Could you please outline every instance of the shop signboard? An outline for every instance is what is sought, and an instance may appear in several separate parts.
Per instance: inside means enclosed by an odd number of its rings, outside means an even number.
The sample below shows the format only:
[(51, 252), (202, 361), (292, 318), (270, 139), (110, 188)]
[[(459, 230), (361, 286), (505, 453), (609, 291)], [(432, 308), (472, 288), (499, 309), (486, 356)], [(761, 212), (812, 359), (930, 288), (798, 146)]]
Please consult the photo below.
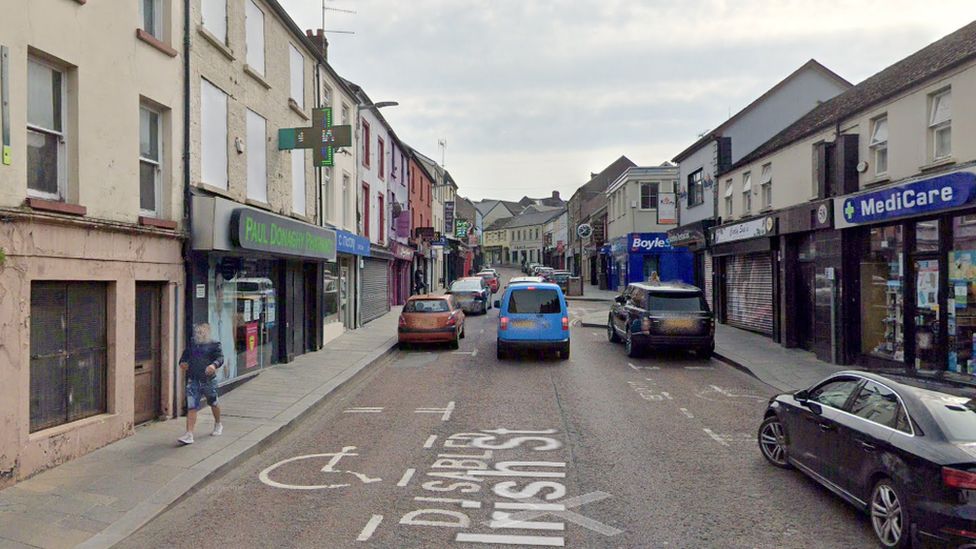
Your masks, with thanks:
[(469, 230), (471, 226), (470, 222), (464, 219), (457, 219), (454, 224), (455, 226), (455, 231), (454, 236), (459, 239), (466, 239)]
[(674, 192), (663, 192), (658, 195), (657, 217), (658, 215), (657, 224), (675, 224), (678, 222), (677, 215), (677, 200)]
[(337, 247), (337, 252), (368, 257), (370, 256), (370, 244), (369, 239), (343, 230), (336, 231)]
[(631, 233), (628, 238), (630, 253), (648, 253), (660, 251), (673, 251), (674, 249), (670, 242), (666, 233)]
[(393, 242), (391, 250), (394, 256), (398, 259), (408, 261), (412, 260), (414, 255), (414, 249), (408, 246), (399, 243)]
[(937, 177), (906, 183), (848, 197), (839, 197), (834, 200), (835, 225), (840, 228), (892, 220), (904, 217), (942, 211), (960, 207), (976, 202), (976, 172), (962, 171)]
[(776, 234), (776, 221), (774, 217), (768, 216), (735, 224), (716, 227), (712, 229), (713, 244), (720, 244), (754, 238), (770, 236)]
[(453, 234), (455, 222), (455, 201), (444, 201), (444, 219), (445, 223), (444, 232), (447, 234)]
[(336, 231), (323, 228), (248, 208), (236, 208), (231, 217), (231, 237), (233, 244), (242, 249), (284, 255), (312, 258), (328, 261), (336, 261)]

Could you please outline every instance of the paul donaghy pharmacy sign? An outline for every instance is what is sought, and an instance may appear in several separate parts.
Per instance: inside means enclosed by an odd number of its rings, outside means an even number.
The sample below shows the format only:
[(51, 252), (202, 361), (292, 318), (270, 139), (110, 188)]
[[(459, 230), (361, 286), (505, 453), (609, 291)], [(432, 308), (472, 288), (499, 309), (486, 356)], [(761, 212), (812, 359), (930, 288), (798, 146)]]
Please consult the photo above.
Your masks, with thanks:
[(336, 261), (336, 235), (334, 230), (322, 228), (250, 209), (238, 208), (233, 213), (231, 220), (231, 237), (235, 245), (243, 249), (277, 254), (319, 259), (329, 261)]

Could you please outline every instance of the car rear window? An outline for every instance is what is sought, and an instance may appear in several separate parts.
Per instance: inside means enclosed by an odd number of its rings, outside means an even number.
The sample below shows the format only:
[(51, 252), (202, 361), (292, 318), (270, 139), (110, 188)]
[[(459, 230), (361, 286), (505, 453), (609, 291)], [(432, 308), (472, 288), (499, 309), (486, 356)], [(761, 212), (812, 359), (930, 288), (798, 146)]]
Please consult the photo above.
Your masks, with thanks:
[(707, 306), (703, 298), (700, 294), (661, 294), (647, 293), (648, 302), (647, 309), (653, 311), (707, 312)]
[(556, 280), (562, 282), (566, 281), (570, 278), (568, 274), (556, 274), (552, 277)]
[(459, 281), (454, 283), (451, 287), (451, 292), (464, 291), (481, 291), (482, 287), (481, 282), (472, 280), (465, 281)]
[(559, 314), (562, 310), (558, 294), (555, 290), (547, 289), (535, 290), (521, 289), (513, 291), (510, 297), (508, 309), (510, 313), (537, 314)]
[(446, 312), (450, 311), (447, 301), (442, 299), (431, 299), (429, 300), (414, 300), (407, 303), (404, 308), (404, 312), (421, 313), (431, 313)]
[(972, 398), (925, 390), (919, 391), (919, 397), (950, 441), (967, 443), (976, 442), (976, 398)]

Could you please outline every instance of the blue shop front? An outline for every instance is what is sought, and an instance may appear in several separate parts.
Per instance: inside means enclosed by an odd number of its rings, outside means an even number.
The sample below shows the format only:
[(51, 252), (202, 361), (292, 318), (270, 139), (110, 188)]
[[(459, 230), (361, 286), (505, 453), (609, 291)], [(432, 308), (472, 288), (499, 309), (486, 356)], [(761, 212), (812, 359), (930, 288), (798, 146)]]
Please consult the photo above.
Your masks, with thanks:
[(617, 290), (629, 283), (649, 281), (655, 277), (662, 281), (678, 281), (690, 284), (694, 284), (694, 258), (692, 253), (686, 248), (672, 246), (666, 233), (633, 233), (613, 239), (608, 246), (604, 246), (600, 253), (605, 256), (608, 266), (608, 289)]

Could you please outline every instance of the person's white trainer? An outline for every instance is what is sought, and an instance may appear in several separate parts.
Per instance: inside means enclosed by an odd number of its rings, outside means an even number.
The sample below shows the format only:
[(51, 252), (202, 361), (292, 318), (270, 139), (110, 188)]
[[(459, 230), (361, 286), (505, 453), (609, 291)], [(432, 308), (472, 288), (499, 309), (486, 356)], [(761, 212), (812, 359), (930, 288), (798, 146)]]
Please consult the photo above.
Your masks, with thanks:
[(216, 423), (213, 430), (211, 434), (211, 436), (221, 436), (222, 434), (222, 423)]
[(187, 431), (183, 436), (178, 439), (177, 441), (183, 445), (189, 445), (194, 443), (193, 433)]

